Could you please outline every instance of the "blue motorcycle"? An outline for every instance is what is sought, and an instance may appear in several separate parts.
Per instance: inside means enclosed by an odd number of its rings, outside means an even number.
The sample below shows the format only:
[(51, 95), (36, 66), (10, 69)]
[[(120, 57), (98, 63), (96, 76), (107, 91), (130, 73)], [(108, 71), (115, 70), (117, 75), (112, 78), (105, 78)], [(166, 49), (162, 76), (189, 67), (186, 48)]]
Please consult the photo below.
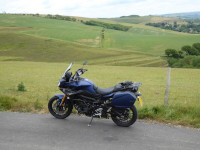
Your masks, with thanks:
[(79, 77), (83, 74), (88, 70), (82, 68), (87, 64), (86, 60), (83, 64), (83, 67), (77, 70), (73, 76), (71, 71), (69, 72), (73, 64), (72, 62), (64, 73), (58, 85), (59, 89), (65, 94), (57, 94), (52, 97), (49, 101), (48, 106), (49, 112), (55, 117), (59, 119), (63, 119), (67, 117), (71, 114), (73, 107), (75, 108), (78, 114), (83, 114), (92, 118), (88, 126), (91, 126), (92, 121), (94, 117), (97, 118), (107, 118), (112, 117), (111, 118), (117, 126), (127, 127), (136, 122), (137, 116), (137, 110), (134, 104), (137, 98), (142, 105), (141, 93), (137, 89), (143, 84), (129, 81), (122, 82), (112, 87), (108, 88), (100, 88), (91, 81), (86, 78)]

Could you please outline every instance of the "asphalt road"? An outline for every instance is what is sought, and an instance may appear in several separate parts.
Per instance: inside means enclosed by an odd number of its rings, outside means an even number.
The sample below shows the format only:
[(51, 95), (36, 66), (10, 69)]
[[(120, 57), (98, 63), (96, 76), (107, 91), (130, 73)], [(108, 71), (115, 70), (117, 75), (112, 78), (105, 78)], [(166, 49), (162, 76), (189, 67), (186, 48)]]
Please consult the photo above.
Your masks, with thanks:
[(62, 149), (71, 150), (124, 150), (158, 150), (162, 149), (167, 150), (200, 150), (200, 131), (196, 129), (191, 129), (176, 127), (169, 126), (161, 124), (157, 124), (147, 123), (141, 121), (137, 121), (133, 126), (126, 128), (116, 126), (111, 120), (101, 119), (94, 119), (91, 127), (86, 126), (90, 120), (90, 118), (73, 115), (64, 120), (56, 119), (49, 114), (30, 114), (22, 113), (0, 112), (0, 150), (58, 150)]

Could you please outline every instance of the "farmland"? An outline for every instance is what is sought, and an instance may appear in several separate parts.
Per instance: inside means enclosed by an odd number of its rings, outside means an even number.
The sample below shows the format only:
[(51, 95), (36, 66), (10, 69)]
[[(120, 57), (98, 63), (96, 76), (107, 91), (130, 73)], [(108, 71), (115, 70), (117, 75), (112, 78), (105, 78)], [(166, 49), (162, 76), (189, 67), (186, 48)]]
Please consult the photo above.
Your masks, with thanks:
[[(196, 127), (199, 127), (200, 103), (199, 104), (200, 94), (200, 82), (199, 69), (172, 69), (171, 76), (171, 82), (169, 98), (169, 108), (168, 112), (162, 112), (163, 110), (164, 99), (164, 95), (166, 83), (166, 76), (167, 68), (149, 67), (135, 67), (109, 66), (105, 67), (103, 66), (89, 65), (85, 67), (89, 70), (84, 76), (90, 79), (100, 87), (106, 88), (114, 85), (120, 82), (128, 80), (129, 81), (141, 82), (143, 84), (140, 90), (143, 95), (142, 97), (144, 102), (143, 107), (140, 107), (137, 101), (136, 105), (139, 110), (140, 118), (150, 118), (168, 122), (180, 123), (184, 125), (188, 125)], [(63, 72), (69, 64), (65, 63), (56, 63), (34, 62), (8, 61), (2, 61), (6, 58), (1, 58), (0, 64), (1, 68), (0, 79), (0, 95), (4, 95), (18, 99), (18, 104), (11, 104), (13, 108), (11, 110), (15, 111), (34, 112), (48, 112), (47, 108), (47, 104), (50, 97), (57, 93), (62, 93), (57, 89), (57, 84)], [(27, 91), (23, 92), (17, 91), (17, 85), (22, 82), (23, 82)], [(80, 67), (80, 65), (75, 65), (72, 70), (73, 72)], [(152, 112), (156, 111), (160, 111), (163, 113), (157, 115)], [(35, 106), (39, 105), (42, 109), (37, 110)], [(180, 108), (180, 112), (176, 113)], [(145, 115), (145, 111), (147, 111)]]
[[(90, 79), (100, 87), (105, 88), (116, 84), (123, 81), (132, 81), (144, 83), (140, 90), (143, 94), (144, 106), (140, 107), (136, 101), (136, 105), (139, 110), (140, 118), (147, 118), (195, 127), (200, 127), (199, 121), (200, 115), (200, 105), (199, 101), (200, 97), (200, 84), (199, 69), (172, 69), (171, 76), (171, 82), (168, 107), (163, 107), (166, 81), (166, 61), (163, 57), (165, 48), (174, 48), (178, 49), (182, 46), (200, 41), (200, 35), (194, 35), (158, 29), (140, 24), (121, 23), (124, 25), (132, 26), (130, 30), (126, 32), (106, 29), (104, 45), (100, 48), (100, 43), (101, 27), (84, 25), (78, 21), (75, 22), (22, 15), (18, 15), (0, 14), (0, 106), (0, 110), (46, 113), (48, 100), (56, 93), (61, 93), (56, 86), (63, 72), (71, 61), (77, 62), (72, 71), (74, 71), (80, 67), (81, 62), (87, 59), (88, 63), (87, 69), (89, 70), (84, 76)], [(17, 90), (17, 85), (23, 81), (26, 90), (23, 92)], [(109, 23), (113, 21), (104, 20)], [(5, 105), (8, 109), (1, 107)]]
[[(200, 35), (194, 35), (181, 33), (158, 29), (153, 27), (149, 27), (144, 25), (125, 24), (132, 27), (128, 32), (119, 31), (107, 29), (105, 33), (105, 37), (104, 48), (106, 49), (110, 49), (136, 52), (153, 56), (159, 56), (163, 55), (166, 48), (175, 48), (177, 49), (184, 45), (191, 44), (200, 40)], [(29, 16), (15, 15), (5, 15), (1, 14), (0, 17), (0, 26), (7, 27), (22, 27), (27, 29), (17, 32), (17, 34), (28, 35), (26, 34), (33, 36), (37, 38), (40, 37), (59, 40), (66, 41), (97, 48), (99, 47), (101, 27), (93, 26), (88, 26), (83, 24), (79, 22), (73, 22), (61, 20), (51, 19), (46, 18)]]
[(130, 16), (124, 16), (117, 18), (111, 18), (107, 19), (110, 20), (123, 23), (141, 24), (145, 24), (150, 22), (151, 23), (166, 22), (168, 22), (173, 23), (174, 21), (182, 23), (183, 22), (184, 22), (183, 20), (176, 18), (165, 17), (159, 16), (142, 16), (132, 15)]

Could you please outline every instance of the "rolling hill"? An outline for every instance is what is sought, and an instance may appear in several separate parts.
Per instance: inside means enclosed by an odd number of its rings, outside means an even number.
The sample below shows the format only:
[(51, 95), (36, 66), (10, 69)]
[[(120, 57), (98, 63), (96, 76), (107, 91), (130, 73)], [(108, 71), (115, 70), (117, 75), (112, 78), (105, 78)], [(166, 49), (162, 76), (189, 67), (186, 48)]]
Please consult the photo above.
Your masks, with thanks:
[(116, 18), (109, 18), (108, 20), (114, 21), (122, 23), (140, 24), (146, 25), (144, 24), (149, 23), (153, 23), (166, 22), (171, 23), (175, 22), (182, 23), (185, 21), (179, 18), (172, 17), (162, 16), (151, 16), (153, 15), (145, 16), (131, 15), (129, 16), (123, 16)]
[(200, 11), (196, 11), (198, 12), (191, 12), (181, 13), (177, 13), (167, 14), (161, 15), (159, 16), (166, 17), (172, 17), (186, 19), (199, 19), (200, 17)]
[[(9, 57), (13, 56), (13, 60), (41, 61), (46, 62), (64, 62), (73, 60), (78, 61), (88, 60), (90, 64), (97, 64), (127, 66), (125, 65), (138, 66), (163, 66), (167, 63), (159, 56), (163, 56), (165, 48), (179, 48), (184, 45), (200, 41), (200, 36), (169, 31), (143, 25), (137, 24), (121, 23), (124, 25), (132, 26), (130, 30), (126, 32), (109, 29), (106, 29), (105, 33), (104, 48), (100, 48), (100, 39), (102, 27), (85, 25), (78, 21), (75, 22), (62, 20), (52, 19), (27, 15), (0, 14), (0, 56)], [(94, 19), (111, 23), (116, 23), (116, 22), (108, 20)]]

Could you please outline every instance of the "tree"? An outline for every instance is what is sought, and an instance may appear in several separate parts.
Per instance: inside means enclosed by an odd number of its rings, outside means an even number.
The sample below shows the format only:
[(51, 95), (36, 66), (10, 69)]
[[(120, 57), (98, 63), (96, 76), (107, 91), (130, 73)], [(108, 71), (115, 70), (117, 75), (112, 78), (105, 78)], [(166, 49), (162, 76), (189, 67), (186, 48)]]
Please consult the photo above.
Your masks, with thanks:
[[(185, 51), (187, 55), (199, 55), (199, 51), (194, 46), (192, 47), (188, 45), (184, 46), (181, 48), (182, 51)], [(195, 46), (197, 46), (198, 49), (198, 45), (195, 45)], [(193, 44), (194, 45), (194, 44)]]
[(177, 22), (175, 20), (174, 24), (174, 28), (177, 28), (178, 26)]
[(181, 50), (186, 52), (187, 55), (190, 55), (192, 50), (192, 47), (188, 45), (184, 46), (181, 48)]
[(171, 53), (171, 49), (167, 49), (166, 48), (165, 53), (167, 56), (168, 57), (170, 57)]
[(195, 43), (191, 46), (194, 48), (198, 50), (198, 51), (200, 55), (200, 43)]
[(196, 48), (192, 47), (192, 49), (190, 53), (190, 55), (194, 55), (198, 56), (199, 54), (199, 52)]
[(100, 47), (102, 47), (103, 49), (104, 45), (105, 33), (105, 28), (103, 27), (101, 31), (101, 43)]
[(165, 53), (168, 57), (179, 58), (179, 54), (177, 50), (173, 49), (167, 49), (166, 48)]
[(185, 56), (185, 52), (181, 50), (182, 51), (178, 51), (179, 58), (184, 58)]

